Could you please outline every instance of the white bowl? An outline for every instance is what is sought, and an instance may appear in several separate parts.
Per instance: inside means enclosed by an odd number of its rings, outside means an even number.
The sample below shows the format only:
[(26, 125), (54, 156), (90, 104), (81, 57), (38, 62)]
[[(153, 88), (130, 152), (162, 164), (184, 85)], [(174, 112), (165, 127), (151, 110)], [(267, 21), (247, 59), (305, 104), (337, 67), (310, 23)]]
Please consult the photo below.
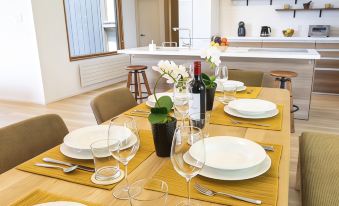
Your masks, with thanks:
[(239, 100), (234, 100), (230, 102), (229, 101), (228, 107), (242, 114), (247, 115), (258, 115), (271, 112), (276, 110), (277, 108), (276, 104), (273, 103), (269, 101), (258, 99), (237, 99)]
[[(258, 144), (250, 140), (242, 138), (229, 136), (217, 136), (215, 137), (205, 138), (204, 141), (206, 152), (205, 165), (212, 168), (226, 170), (235, 170), (244, 169), (255, 166), (261, 163), (266, 157), (266, 153), (264, 149)], [(201, 151), (198, 150), (201, 148), (202, 140), (201, 140), (192, 145), (189, 151), (189, 153), (194, 159), (198, 160), (202, 159), (201, 155)]]

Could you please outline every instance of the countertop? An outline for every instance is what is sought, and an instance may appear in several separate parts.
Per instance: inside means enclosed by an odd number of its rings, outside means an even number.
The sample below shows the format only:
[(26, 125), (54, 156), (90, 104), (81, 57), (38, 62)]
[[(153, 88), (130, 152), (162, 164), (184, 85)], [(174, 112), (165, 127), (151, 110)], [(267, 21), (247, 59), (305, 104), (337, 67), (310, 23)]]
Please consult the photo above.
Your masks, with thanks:
[(237, 42), (309, 42), (313, 43), (317, 42), (322, 43), (339, 43), (339, 37), (228, 37), (228, 39), (231, 43), (232, 41)]
[[(264, 58), (287, 59), (307, 59), (309, 60), (320, 59), (320, 54), (314, 49), (289, 49), (281, 48), (283, 49), (271, 48), (258, 48), (236, 47), (228, 47), (226, 51), (221, 52), (221, 57), (231, 57), (254, 58)], [(137, 55), (145, 55), (168, 56), (200, 56), (201, 52), (201, 48), (194, 48), (188, 49), (190, 48), (176, 47), (157, 47), (157, 50), (153, 51), (149, 51), (148, 47), (140, 47), (139, 48), (135, 48), (120, 50), (117, 52), (122, 54)]]

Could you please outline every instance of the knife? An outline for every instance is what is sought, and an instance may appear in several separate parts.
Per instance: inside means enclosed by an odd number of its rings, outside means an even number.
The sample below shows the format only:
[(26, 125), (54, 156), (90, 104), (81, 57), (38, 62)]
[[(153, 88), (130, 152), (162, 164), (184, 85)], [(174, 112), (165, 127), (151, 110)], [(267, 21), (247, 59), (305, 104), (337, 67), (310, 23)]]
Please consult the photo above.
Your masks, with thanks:
[(46, 157), (44, 158), (43, 159), (44, 162), (59, 164), (69, 166), (73, 166), (77, 165), (78, 167), (76, 168), (84, 171), (92, 172), (95, 172), (95, 169), (93, 168), (81, 165), (75, 164), (70, 163), (61, 161), (60, 160), (56, 160), (51, 158)]

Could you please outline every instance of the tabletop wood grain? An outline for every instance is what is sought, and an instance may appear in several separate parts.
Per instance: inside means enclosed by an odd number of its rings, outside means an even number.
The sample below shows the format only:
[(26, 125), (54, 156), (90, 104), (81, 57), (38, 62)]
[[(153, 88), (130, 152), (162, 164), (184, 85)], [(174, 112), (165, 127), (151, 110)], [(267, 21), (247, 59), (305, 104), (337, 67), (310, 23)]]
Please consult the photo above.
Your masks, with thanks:
[[(104, 205), (129, 205), (129, 201), (116, 200), (112, 195), (112, 191), (104, 190), (67, 182), (60, 180), (20, 171), (15, 169), (12, 169), (0, 175), (0, 205), (9, 205), (28, 194), (34, 190), (39, 189), (44, 190), (49, 192)], [(290, 155), (290, 107), (289, 94), (287, 90), (283, 90), (271, 88), (264, 88), (258, 98), (269, 100), (278, 104), (284, 104), (283, 117), (283, 126), (281, 131), (264, 130), (217, 125), (210, 125), (210, 135), (229, 135), (241, 137), (265, 143), (282, 144), (283, 148), (281, 163), (279, 171), (279, 189), (278, 206), (283, 206), (288, 205), (289, 173)], [(162, 165), (164, 159), (160, 158), (153, 154), (128, 176), (130, 182), (147, 177), (151, 178)], [(137, 123), (139, 128), (150, 128), (150, 124), (146, 118), (136, 117)], [(167, 205), (174, 205), (183, 199), (175, 196), (169, 195)], [(201, 206), (214, 205), (210, 203), (201, 202)]]

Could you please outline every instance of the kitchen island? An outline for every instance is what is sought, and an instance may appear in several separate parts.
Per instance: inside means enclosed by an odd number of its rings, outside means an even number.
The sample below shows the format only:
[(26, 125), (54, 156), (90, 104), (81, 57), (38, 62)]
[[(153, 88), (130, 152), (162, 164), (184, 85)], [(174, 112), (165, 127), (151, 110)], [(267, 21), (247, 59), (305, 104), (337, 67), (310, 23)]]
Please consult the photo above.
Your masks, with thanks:
[[(314, 72), (315, 60), (320, 59), (320, 55), (316, 50), (312, 49), (266, 48), (236, 47), (229, 47), (226, 51), (221, 53), (221, 57), (222, 63), (227, 65), (231, 69), (253, 70), (265, 72), (263, 83), (263, 86), (268, 87), (274, 87), (274, 78), (271, 77), (269, 73), (273, 70), (288, 70), (298, 72), (298, 77), (292, 79), (293, 85), (293, 93), (294, 103), (299, 106), (300, 110), (294, 114), (297, 119), (308, 119)], [(158, 48), (154, 51), (150, 51), (145, 47), (138, 48), (127, 49), (118, 51), (118, 53), (130, 55), (131, 64), (142, 64), (150, 66), (156, 65), (159, 60), (172, 60), (179, 64), (192, 64), (192, 61), (200, 59), (201, 49), (197, 48), (161, 47)], [(208, 67), (207, 65), (203, 68), (205, 73), (213, 73)], [(148, 72), (152, 72), (150, 69)]]

